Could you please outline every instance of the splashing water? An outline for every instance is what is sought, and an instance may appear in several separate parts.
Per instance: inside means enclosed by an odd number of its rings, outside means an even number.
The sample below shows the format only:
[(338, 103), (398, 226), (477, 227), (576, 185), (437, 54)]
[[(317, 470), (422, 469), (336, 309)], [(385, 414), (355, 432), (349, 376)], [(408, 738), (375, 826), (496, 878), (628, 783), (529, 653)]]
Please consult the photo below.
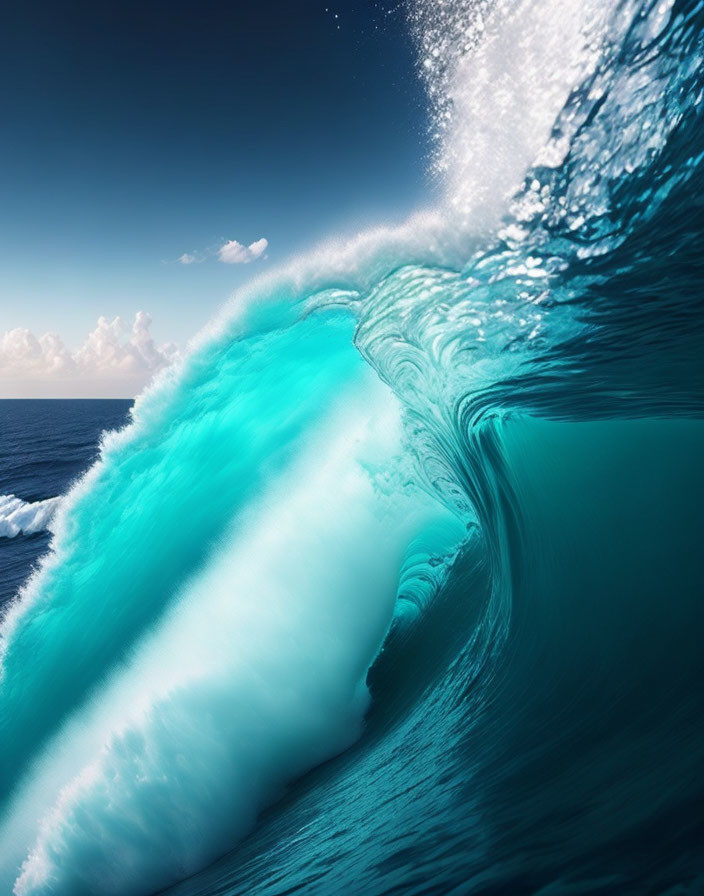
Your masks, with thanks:
[(58, 508), (59, 498), (52, 498), (34, 502), (26, 502), (13, 495), (0, 495), (0, 537), (13, 538), (20, 534), (32, 534), (49, 528), (52, 519)]

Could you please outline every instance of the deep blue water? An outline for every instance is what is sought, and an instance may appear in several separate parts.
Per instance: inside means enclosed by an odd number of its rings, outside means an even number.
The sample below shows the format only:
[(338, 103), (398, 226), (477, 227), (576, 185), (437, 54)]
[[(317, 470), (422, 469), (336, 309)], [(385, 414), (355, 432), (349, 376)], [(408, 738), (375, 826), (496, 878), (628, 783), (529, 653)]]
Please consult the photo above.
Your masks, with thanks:
[[(122, 428), (127, 422), (132, 402), (123, 400), (0, 400), (0, 495), (12, 495), (31, 503), (65, 494), (73, 483), (98, 457), (100, 437), (103, 431)], [(0, 538), (0, 606), (15, 594), (40, 556), (47, 551), (50, 537), (46, 530), (27, 535), (19, 535), (12, 539)]]

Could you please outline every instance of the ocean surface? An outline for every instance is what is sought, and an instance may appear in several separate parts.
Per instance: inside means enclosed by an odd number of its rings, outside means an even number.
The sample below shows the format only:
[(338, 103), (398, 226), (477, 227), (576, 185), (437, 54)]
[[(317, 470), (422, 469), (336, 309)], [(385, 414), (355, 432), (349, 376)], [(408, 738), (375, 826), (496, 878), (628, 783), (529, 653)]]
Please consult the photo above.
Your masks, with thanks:
[(50, 536), (48, 527), (55, 508), (55, 502), (98, 459), (100, 437), (105, 430), (119, 429), (126, 425), (132, 400), (0, 400), (0, 608), (11, 600), (49, 546)]
[(0, 548), (4, 595), (0, 689), (0, 891), (22, 896), (210, 896), (306, 894), (698, 894), (704, 892), (704, 140), (704, 4), (690, 0), (448, 0), (442, 3), (409, 4), (409, 39), (415, 40), (437, 149), (431, 168), (446, 190), (443, 202), (405, 222), (324, 245), (239, 292), (178, 365), (129, 403), (5, 403), (0, 406)]

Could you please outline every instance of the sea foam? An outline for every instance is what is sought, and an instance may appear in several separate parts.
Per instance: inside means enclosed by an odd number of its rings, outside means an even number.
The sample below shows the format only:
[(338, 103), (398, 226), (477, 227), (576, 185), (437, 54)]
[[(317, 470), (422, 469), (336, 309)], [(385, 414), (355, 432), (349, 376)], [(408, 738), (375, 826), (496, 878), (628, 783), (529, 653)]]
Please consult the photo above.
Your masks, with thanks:
[(36, 533), (49, 528), (60, 504), (60, 498), (51, 498), (34, 502), (26, 502), (13, 495), (0, 495), (0, 538), (13, 538), (22, 534), (27, 535)]

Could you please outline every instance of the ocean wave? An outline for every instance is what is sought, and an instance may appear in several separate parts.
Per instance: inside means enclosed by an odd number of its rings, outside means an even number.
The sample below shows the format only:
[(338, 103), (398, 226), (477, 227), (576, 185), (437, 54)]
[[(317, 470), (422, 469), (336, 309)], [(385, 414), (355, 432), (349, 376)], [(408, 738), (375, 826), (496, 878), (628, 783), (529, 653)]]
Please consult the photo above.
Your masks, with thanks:
[(0, 538), (13, 538), (19, 535), (28, 535), (49, 529), (60, 503), (60, 498), (51, 498), (34, 502), (26, 502), (12, 495), (0, 495)]
[[(416, 3), (412, 19), (434, 107), (440, 169), (448, 184), (448, 203), (401, 226), (359, 236), (342, 252), (332, 244), (253, 285), (194, 343), (188, 356), (137, 400), (130, 428), (105, 440), (98, 463), (60, 504), (52, 550), (4, 619), (0, 727), (2, 745), (0, 882), (17, 894), (147, 894), (194, 873), (233, 847), (292, 779), (350, 746), (368, 726), (359, 745), (298, 789), (297, 800), (271, 812), (248, 849), (174, 892), (272, 893), (299, 885), (317, 893), (465, 887), (466, 892), (633, 891), (653, 879), (666, 886), (692, 880), (695, 826), (685, 804), (702, 744), (694, 726), (701, 618), (692, 601), (701, 581), (690, 533), (697, 532), (701, 428), (690, 421), (702, 414), (702, 58), (701, 2), (493, 3)], [(659, 869), (634, 871), (633, 831), (656, 838), (679, 807), (688, 827)], [(661, 509), (684, 536), (666, 539)], [(515, 831), (531, 849), (516, 850)], [(661, 757), (677, 757), (676, 773)]]

